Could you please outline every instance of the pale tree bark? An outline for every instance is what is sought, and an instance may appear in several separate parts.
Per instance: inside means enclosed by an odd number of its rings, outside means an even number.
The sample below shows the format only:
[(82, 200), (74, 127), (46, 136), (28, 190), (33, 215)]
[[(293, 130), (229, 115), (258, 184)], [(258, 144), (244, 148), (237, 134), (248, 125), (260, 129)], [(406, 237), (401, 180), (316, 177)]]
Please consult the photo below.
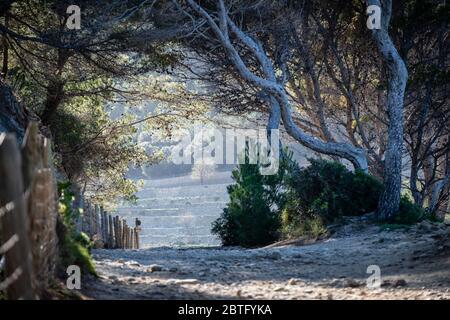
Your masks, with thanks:
[(438, 159), (434, 175), (436, 176), (437, 180), (432, 187), (430, 198), (429, 208), (430, 212), (434, 213), (439, 220), (444, 220), (449, 208), (450, 192), (450, 133), (448, 136), (442, 137), (437, 141), (437, 148), (445, 150), (444, 154), (442, 155), (441, 159)]
[(388, 220), (395, 216), (399, 209), (401, 188), (402, 153), (403, 145), (403, 118), (404, 96), (408, 75), (407, 69), (405, 64), (388, 33), (389, 25), (392, 9), (392, 0), (384, 0), (382, 6), (378, 0), (367, 0), (367, 5), (376, 5), (380, 7), (382, 12), (381, 21), (381, 29), (372, 29), (372, 35), (380, 53), (389, 70), (389, 77), (387, 97), (387, 108), (389, 120), (387, 145), (384, 162), (384, 189), (379, 201), (378, 215), (381, 220)]
[[(440, 195), (441, 199), (437, 207), (436, 212), (437, 217), (442, 220), (445, 220), (446, 215), (450, 213), (450, 147), (449, 147), (446, 155), (445, 168), (445, 175), (442, 181), (442, 187)], [(450, 146), (450, 133), (447, 139), (447, 146)]]
[(449, 207), (450, 178), (450, 171), (444, 178), (435, 183), (433, 187), (431, 201), (429, 208), (429, 210), (435, 214), (438, 219), (442, 221), (445, 219), (445, 215), (448, 213)]
[[(190, 7), (200, 16), (205, 19), (208, 25), (214, 33), (217, 39), (225, 50), (230, 60), (242, 78), (266, 92), (271, 96), (271, 112), (269, 120), (269, 127), (275, 127), (277, 121), (282, 120), (287, 133), (301, 144), (310, 149), (319, 153), (333, 156), (337, 156), (348, 160), (357, 168), (367, 171), (368, 167), (365, 151), (350, 144), (345, 143), (325, 142), (308, 134), (295, 124), (292, 116), (290, 100), (285, 88), (287, 77), (284, 71), (281, 77), (277, 78), (272, 61), (266, 54), (259, 41), (248, 35), (237, 26), (229, 17), (223, 0), (218, 0), (218, 9), (217, 16), (214, 16), (209, 13), (194, 0), (186, 0)], [(258, 62), (264, 76), (260, 76), (249, 70), (242, 58), (230, 39), (230, 32), (234, 35), (235, 39), (245, 46), (254, 56)]]
[(448, 173), (443, 183), (442, 184), (443, 186), (441, 190), (441, 196), (442, 198), (438, 205), (436, 209), (436, 216), (439, 220), (444, 221), (446, 216), (450, 213), (450, 173)]

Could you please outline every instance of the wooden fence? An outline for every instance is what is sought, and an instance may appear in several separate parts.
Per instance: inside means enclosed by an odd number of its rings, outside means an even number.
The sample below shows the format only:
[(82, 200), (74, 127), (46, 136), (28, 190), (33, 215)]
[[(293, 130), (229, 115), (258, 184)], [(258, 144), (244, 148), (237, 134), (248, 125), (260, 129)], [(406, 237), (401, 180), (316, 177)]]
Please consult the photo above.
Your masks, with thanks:
[(85, 232), (94, 241), (94, 245), (110, 249), (120, 248), (127, 249), (139, 249), (139, 237), (141, 229), (141, 222), (136, 217), (135, 226), (133, 227), (128, 226), (127, 221), (111, 214), (107, 212), (101, 207), (97, 205), (94, 206), (89, 203), (85, 203), (82, 216), (80, 217), (80, 221), (77, 223), (79, 230)]
[[(56, 227), (58, 216), (58, 198), (57, 185), (50, 144), (50, 140), (40, 135), (37, 123), (31, 123), (27, 129), (22, 145), (18, 144), (16, 137), (12, 134), (0, 134), (0, 271), (4, 270), (3, 280), (0, 278), (0, 291), (6, 291), (7, 299), (38, 299), (55, 277), (55, 271), (58, 260), (58, 239), (56, 231)], [(125, 221), (117, 216), (113, 217), (100, 208), (86, 203), (82, 216), (80, 217), (81, 229), (104, 248), (139, 248), (139, 240), (140, 222), (137, 219), (135, 228), (130, 228)]]
[(13, 134), (0, 134), (0, 219), (1, 231), (0, 252), (3, 256), (4, 264), (5, 279), (0, 285), (0, 289), (6, 289), (8, 299), (33, 299), (38, 298), (41, 292), (47, 287), (53, 278), (57, 260), (57, 245), (58, 241), (56, 233), (57, 205), (57, 195), (56, 180), (53, 174), (50, 144), (49, 140), (38, 134), (37, 124), (33, 123), (28, 127), (21, 148)]

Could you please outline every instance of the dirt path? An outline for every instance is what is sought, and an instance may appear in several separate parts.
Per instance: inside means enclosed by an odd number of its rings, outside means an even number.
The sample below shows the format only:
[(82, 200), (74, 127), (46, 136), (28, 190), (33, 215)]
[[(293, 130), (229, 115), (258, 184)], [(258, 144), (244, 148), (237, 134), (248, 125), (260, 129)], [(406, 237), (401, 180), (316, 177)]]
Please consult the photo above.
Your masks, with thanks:
[[(100, 279), (83, 282), (83, 294), (94, 299), (450, 299), (450, 226), (440, 226), (424, 222), (408, 231), (380, 231), (379, 227), (358, 221), (342, 227), (328, 240), (308, 246), (291, 246), (258, 249), (190, 248), (186, 249), (160, 248), (137, 250), (95, 250), (94, 255)], [(383, 284), (380, 289), (369, 289), (366, 285), (368, 265), (379, 265)]]

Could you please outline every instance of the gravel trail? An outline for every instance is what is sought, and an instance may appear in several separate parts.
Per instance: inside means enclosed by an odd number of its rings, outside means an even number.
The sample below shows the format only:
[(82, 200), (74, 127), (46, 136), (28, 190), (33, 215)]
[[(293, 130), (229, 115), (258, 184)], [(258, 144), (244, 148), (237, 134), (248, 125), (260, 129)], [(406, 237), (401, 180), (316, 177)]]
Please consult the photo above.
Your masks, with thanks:
[[(440, 225), (424, 222), (409, 230), (383, 231), (377, 226), (354, 220), (336, 231), (329, 239), (311, 245), (297, 246), (292, 245), (270, 248), (251, 249), (214, 247), (210, 248), (173, 248), (165, 247), (136, 250), (94, 250), (94, 256), (99, 278), (83, 281), (83, 294), (90, 299), (450, 299), (450, 226)], [(382, 286), (373, 290), (367, 287), (368, 265), (380, 266)]]

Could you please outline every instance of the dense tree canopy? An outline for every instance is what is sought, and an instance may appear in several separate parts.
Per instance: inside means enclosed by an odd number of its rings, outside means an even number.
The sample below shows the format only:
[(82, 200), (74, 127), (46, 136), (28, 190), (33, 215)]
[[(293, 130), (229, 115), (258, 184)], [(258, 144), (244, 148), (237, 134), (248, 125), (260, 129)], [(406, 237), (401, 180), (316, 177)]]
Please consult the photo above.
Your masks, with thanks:
[[(187, 0), (69, 1), (7, 0), (0, 3), (1, 61), (2, 86), (13, 90), (26, 110), (17, 114), (17, 123), (23, 122), (24, 112), (41, 120), (43, 131), (54, 138), (60, 168), (82, 190), (97, 194), (99, 202), (124, 195), (131, 199), (137, 186), (124, 178), (129, 164), (156, 161), (156, 153), (147, 153), (135, 143), (136, 125), (142, 121), (131, 115), (110, 118), (112, 106), (122, 103), (131, 106), (149, 100), (165, 102), (165, 107), (143, 117), (149, 128), (173, 129), (177, 117), (203, 117), (212, 109), (216, 114), (250, 118), (257, 124), (284, 131), (283, 140), (301, 144), (315, 153), (337, 160), (346, 160), (384, 180), (385, 190), (380, 199), (379, 210), (381, 217), (389, 217), (398, 210), (401, 187), (418, 204), (442, 215), (448, 208), (450, 179), (450, 116), (448, 100), (449, 45), (448, 38), (448, 3), (439, 0), (365, 1), (332, 0), (296, 1), (201, 1)], [(66, 8), (73, 2), (80, 6), (82, 13), (82, 29), (68, 31)], [(369, 30), (366, 25), (368, 4), (382, 7), (381, 29)], [(196, 91), (188, 90), (186, 86), (163, 90), (169, 82), (179, 84), (193, 82), (203, 87)], [(149, 85), (148, 79), (155, 79), (166, 74), (163, 82)], [(210, 105), (210, 109), (193, 107), (197, 104)]]

